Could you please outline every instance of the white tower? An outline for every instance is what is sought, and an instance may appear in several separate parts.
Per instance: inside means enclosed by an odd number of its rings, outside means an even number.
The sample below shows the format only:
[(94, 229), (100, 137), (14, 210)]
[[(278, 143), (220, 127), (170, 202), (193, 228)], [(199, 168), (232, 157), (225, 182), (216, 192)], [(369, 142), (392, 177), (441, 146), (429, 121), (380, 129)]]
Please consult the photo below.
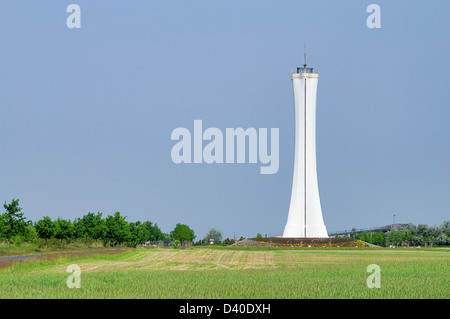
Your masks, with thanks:
[(328, 238), (328, 234), (323, 220), (318, 187), (316, 163), (316, 97), (319, 74), (313, 72), (313, 68), (307, 68), (305, 63), (302, 68), (297, 68), (297, 73), (292, 73), (291, 77), (293, 85), (295, 109), (295, 154), (293, 180), (289, 212), (287, 222), (284, 230), (283, 237), (289, 237)]

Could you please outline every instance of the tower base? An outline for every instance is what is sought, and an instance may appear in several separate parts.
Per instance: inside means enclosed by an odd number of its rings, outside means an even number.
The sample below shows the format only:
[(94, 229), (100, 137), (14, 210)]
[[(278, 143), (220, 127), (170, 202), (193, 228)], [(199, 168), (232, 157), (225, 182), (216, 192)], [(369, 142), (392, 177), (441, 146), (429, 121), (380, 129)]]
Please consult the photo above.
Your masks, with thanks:
[[(298, 224), (287, 224), (285, 227), (282, 238), (328, 238), (327, 230), (324, 224), (312, 225), (308, 225), (306, 226)], [(306, 230), (306, 236), (304, 235)]]

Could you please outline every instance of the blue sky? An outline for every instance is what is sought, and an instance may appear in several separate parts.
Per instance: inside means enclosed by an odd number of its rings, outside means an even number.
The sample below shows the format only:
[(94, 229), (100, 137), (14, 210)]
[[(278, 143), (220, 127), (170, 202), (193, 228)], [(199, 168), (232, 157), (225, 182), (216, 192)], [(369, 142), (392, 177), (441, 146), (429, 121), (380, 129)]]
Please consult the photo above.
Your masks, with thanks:
[[(46, 215), (72, 219), (98, 210), (107, 215), (120, 211), (131, 220), (152, 220), (168, 233), (178, 223), (188, 224), (201, 239), (213, 226), (226, 236), (281, 235), (287, 219), (292, 179), (294, 145), (293, 96), (290, 71), (303, 63), (303, 43), (307, 43), (308, 65), (320, 71), (317, 102), (317, 168), (324, 221), (329, 231), (387, 225), (396, 215), (396, 221), (438, 225), (449, 219), (450, 205), (450, 102), (449, 78), (450, 64), (450, 23), (448, 17), (450, 4), (446, 1), (61, 1), (2, 1), (0, 16), (0, 150), (0, 201), (20, 198), (26, 217), (35, 221)], [(204, 128), (280, 128), (280, 167), (275, 175), (259, 175), (260, 164), (174, 164), (171, 159), (171, 132), (178, 127), (193, 129), (194, 119), (202, 119)], [(81, 6), (81, 29), (68, 29), (66, 8), (71, 2)], [(381, 29), (368, 29), (366, 8), (372, 2), (381, 7)]]

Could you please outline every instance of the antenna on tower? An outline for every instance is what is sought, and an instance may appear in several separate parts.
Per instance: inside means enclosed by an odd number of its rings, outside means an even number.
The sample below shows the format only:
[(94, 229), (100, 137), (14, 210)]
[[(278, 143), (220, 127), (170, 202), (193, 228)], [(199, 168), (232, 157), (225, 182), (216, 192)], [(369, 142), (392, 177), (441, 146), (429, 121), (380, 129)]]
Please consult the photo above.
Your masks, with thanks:
[(303, 65), (305, 69), (307, 65), (306, 62), (306, 43), (304, 43), (304, 64)]

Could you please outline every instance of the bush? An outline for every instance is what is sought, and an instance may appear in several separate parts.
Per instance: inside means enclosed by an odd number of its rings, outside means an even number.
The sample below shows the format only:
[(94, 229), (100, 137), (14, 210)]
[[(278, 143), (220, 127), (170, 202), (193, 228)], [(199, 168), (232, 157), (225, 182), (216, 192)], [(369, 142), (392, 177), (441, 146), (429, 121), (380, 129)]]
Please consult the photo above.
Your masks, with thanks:
[(172, 242), (172, 245), (174, 249), (179, 249), (180, 247), (180, 241), (178, 240), (174, 240), (176, 241)]
[(11, 239), (15, 246), (18, 247), (24, 242), (24, 238), (22, 236), (18, 235), (15, 236), (11, 238), (13, 239)]

